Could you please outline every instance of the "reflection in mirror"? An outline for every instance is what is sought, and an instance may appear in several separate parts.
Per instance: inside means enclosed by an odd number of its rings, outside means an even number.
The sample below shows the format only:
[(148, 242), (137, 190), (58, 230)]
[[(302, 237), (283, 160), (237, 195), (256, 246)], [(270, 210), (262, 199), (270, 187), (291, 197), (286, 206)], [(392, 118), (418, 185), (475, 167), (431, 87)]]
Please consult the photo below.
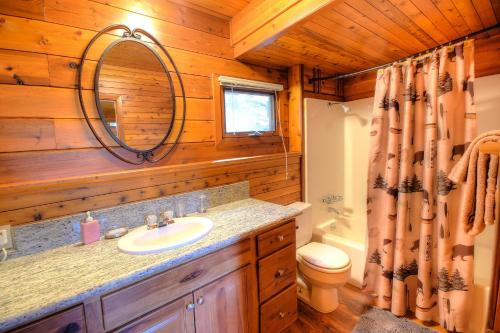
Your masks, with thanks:
[(173, 121), (173, 112), (175, 105), (175, 100), (170, 78), (156, 54), (143, 43), (135, 40), (124, 40), (111, 47), (108, 52), (103, 55), (102, 63), (98, 73), (99, 102), (101, 109), (101, 118), (107, 126), (108, 130), (117, 142), (139, 151), (151, 149), (160, 144), (167, 134)]
[(104, 115), (106, 118), (107, 123), (111, 130), (118, 138), (123, 139), (121, 133), (119, 134), (118, 130), (117, 113), (117, 109), (116, 102), (112, 100), (109, 100), (101, 99), (100, 102)]

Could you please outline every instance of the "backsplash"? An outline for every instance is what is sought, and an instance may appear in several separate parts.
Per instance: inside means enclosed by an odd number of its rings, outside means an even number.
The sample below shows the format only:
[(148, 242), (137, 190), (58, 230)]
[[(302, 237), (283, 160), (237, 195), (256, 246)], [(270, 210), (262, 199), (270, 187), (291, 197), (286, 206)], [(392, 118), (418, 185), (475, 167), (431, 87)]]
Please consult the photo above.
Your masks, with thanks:
[[(175, 211), (175, 200), (182, 200), (185, 204), (185, 214), (198, 212), (200, 204), (200, 195), (206, 195), (208, 208), (213, 207), (248, 198), (249, 194), (249, 182), (245, 181), (227, 185), (209, 188), (202, 190), (148, 200), (92, 211), (92, 216), (100, 221), (101, 236), (108, 230), (120, 227), (134, 228), (143, 224), (146, 215), (159, 213), (170, 210)], [(9, 259), (36, 253), (66, 245), (80, 242), (80, 222), (85, 217), (83, 213), (68, 216), (20, 226), (13, 228), (13, 239), (15, 249), (9, 251)]]

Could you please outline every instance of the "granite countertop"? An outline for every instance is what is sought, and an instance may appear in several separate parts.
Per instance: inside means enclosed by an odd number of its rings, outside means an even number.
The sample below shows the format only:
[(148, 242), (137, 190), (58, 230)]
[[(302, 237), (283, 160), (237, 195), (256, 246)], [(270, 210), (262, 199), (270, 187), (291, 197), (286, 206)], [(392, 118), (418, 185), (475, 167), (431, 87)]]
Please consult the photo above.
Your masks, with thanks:
[(144, 255), (132, 255), (119, 252), (116, 240), (104, 240), (85, 246), (79, 244), (69, 245), (0, 263), (0, 332), (22, 325), (77, 304), (90, 297), (103, 294), (117, 288), (125, 286), (198, 257), (205, 255), (234, 243), (255, 231), (296, 216), (301, 212), (295, 209), (253, 199), (245, 199), (209, 209), (206, 214), (193, 214), (211, 218), (215, 225), (206, 237), (190, 245), (158, 254)]

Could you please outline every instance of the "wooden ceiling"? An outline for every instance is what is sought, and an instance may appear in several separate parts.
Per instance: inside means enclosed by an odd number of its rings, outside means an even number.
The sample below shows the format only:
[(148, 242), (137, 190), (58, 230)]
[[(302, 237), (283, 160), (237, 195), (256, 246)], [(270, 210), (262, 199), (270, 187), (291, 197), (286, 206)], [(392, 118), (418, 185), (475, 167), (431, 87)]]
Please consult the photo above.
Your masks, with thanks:
[(320, 67), (325, 71), (332, 73), (348, 73), (391, 62), (436, 46), (496, 24), (500, 21), (500, 0), (337, 0), (313, 13), (293, 26), (282, 31), (265, 42), (241, 54), (236, 53), (238, 59), (251, 63), (265, 65), (282, 69), (300, 63), (310, 67)]
[[(232, 18), (235, 14), (239, 12), (249, 4), (251, 0), (170, 0), (172, 1), (197, 10), (201, 11), (220, 17), (228, 19)], [(156, 0), (159, 1), (165, 1), (163, 0)]]

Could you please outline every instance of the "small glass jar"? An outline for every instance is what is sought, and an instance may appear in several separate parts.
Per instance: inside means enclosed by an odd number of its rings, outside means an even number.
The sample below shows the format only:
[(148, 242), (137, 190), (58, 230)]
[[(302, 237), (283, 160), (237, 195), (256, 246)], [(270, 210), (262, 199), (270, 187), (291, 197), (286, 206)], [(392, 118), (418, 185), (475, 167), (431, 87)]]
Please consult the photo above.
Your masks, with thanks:
[(181, 199), (176, 199), (175, 205), (175, 209), (176, 217), (185, 217), (186, 214), (185, 209), (185, 202)]
[(208, 207), (208, 203), (207, 196), (203, 194), (199, 197), (200, 202), (199, 203), (199, 213), (204, 213), (206, 212)]

